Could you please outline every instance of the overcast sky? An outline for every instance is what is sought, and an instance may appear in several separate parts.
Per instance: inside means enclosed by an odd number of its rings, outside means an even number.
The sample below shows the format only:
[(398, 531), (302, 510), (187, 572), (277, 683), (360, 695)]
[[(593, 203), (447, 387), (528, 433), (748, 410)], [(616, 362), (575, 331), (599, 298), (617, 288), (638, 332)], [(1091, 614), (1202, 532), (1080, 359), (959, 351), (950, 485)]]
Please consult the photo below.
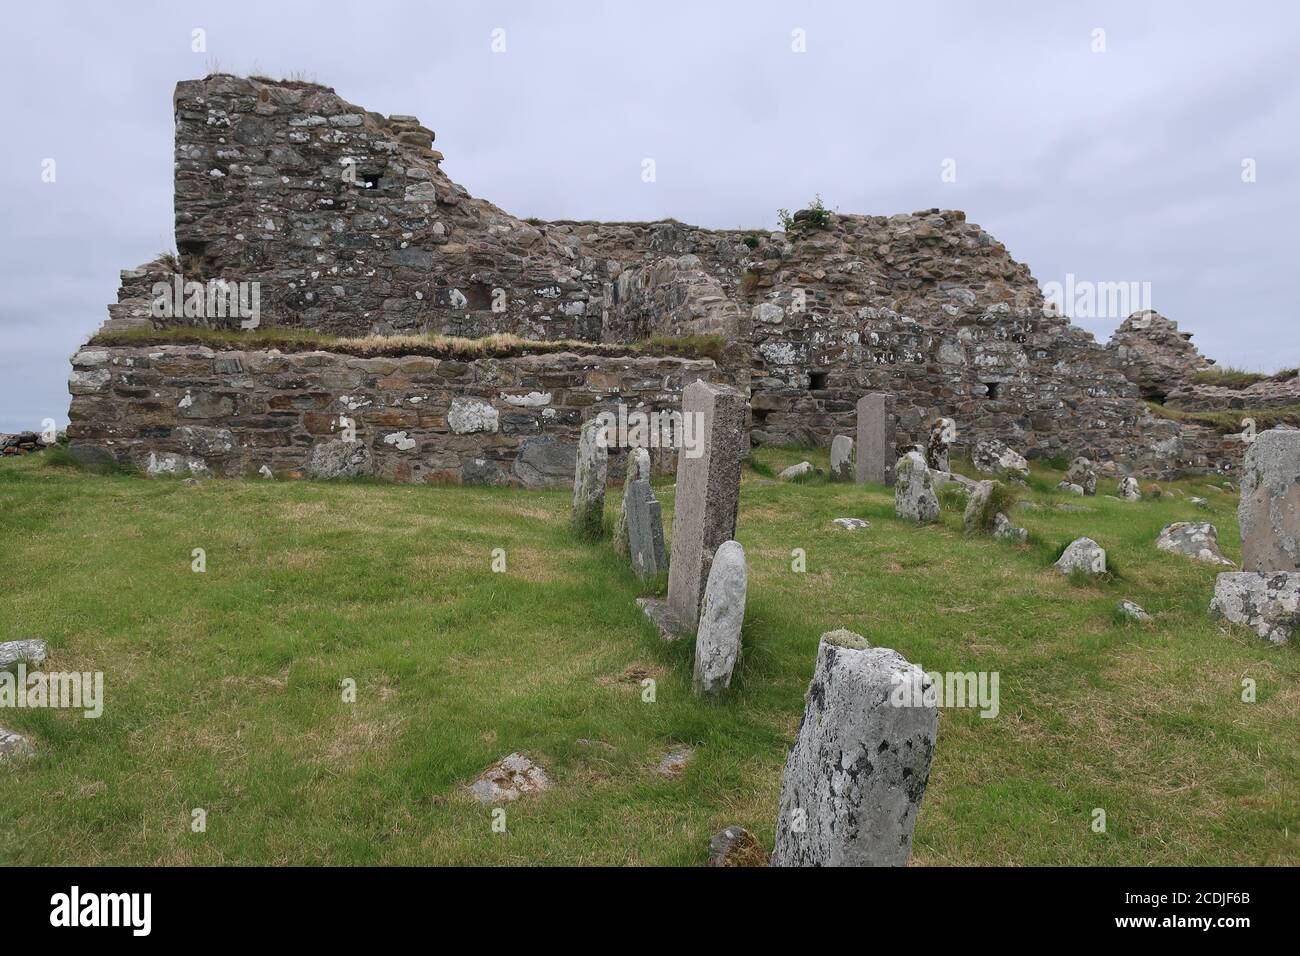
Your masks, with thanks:
[[(418, 2), (60, 3), (7, 4), (0, 72), (5, 121), (0, 172), (0, 431), (38, 428), (43, 417), (66, 421), (68, 356), (104, 321), (119, 273), (173, 247), (171, 95), (176, 80), (223, 72), (306, 75), (371, 111), (414, 114), (435, 131), (450, 177), (519, 217), (637, 220), (669, 217), (709, 227), (775, 227), (777, 207), (799, 208), (816, 193), (841, 212), (889, 214), (933, 207), (960, 208), (999, 239), (1040, 281), (1150, 282), (1151, 305), (1175, 319), (1218, 362), (1268, 371), (1300, 364), (1296, 280), (1300, 255), (1300, 4), (1263, 3), (824, 2)], [(1078, 321), (1104, 341), (1119, 319), (1103, 317)], [(645, 158), (656, 160), (657, 182), (641, 181)], [(42, 162), (55, 159), (56, 182), (42, 183)], [(191, 52), (194, 29), (205, 30), (206, 52)], [(1254, 160), (1256, 182), (1243, 183), (1243, 160)], [(943, 181), (944, 160), (955, 161), (956, 181)], [(505, 52), (491, 49), (496, 29), (504, 30)]]

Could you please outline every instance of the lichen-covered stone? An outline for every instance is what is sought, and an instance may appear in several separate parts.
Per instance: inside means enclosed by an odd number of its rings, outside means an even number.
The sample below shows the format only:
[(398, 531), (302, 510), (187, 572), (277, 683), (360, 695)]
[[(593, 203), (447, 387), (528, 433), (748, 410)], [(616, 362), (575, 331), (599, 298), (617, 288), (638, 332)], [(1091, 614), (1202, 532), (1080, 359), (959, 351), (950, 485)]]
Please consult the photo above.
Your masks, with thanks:
[(1224, 557), (1219, 546), (1217, 529), (1213, 524), (1201, 522), (1177, 522), (1164, 527), (1157, 538), (1156, 545), (1160, 550), (1171, 553), (1180, 554), (1201, 562), (1235, 567), (1232, 562)]
[(768, 855), (752, 832), (742, 826), (729, 826), (720, 831), (710, 839), (708, 865), (712, 867), (761, 867), (769, 865)]
[(312, 448), (306, 469), (308, 477), (318, 479), (332, 479), (360, 477), (372, 473), (372, 459), (368, 448), (363, 442), (338, 439), (330, 439), (316, 443)]
[(1096, 495), (1098, 478), (1096, 469), (1091, 461), (1085, 457), (1076, 457), (1072, 463), (1066, 474), (1066, 482), (1078, 486), (1084, 495), (1091, 496)]
[(1009, 471), (1022, 476), (1028, 476), (1029, 468), (1027, 460), (1000, 440), (994, 439), (984, 439), (977, 443), (972, 455), (972, 463), (977, 470), (983, 473), (1001, 475)]
[(47, 641), (36, 639), (0, 642), (0, 671), (9, 670), (21, 661), (33, 667), (38, 667), (45, 662), (48, 652)]
[(989, 509), (989, 501), (999, 482), (991, 480), (979, 481), (970, 492), (964, 514), (964, 528), (967, 533), (975, 533), (985, 531), (986, 513)]
[(1142, 496), (1139, 484), (1136, 478), (1128, 476), (1120, 479), (1118, 490), (1120, 499), (1130, 502), (1140, 501)]
[(1106, 551), (1091, 538), (1081, 537), (1068, 546), (1054, 565), (1062, 574), (1068, 575), (1077, 570), (1090, 575), (1098, 575), (1106, 573)]
[(995, 539), (1006, 540), (1021, 544), (1028, 541), (1028, 529), (1016, 526), (1004, 512), (999, 512), (995, 515), (992, 532)]
[[(772, 866), (904, 866), (909, 859), (915, 823), (928, 780), (939, 719), (927, 675), (892, 649), (870, 647), (863, 638), (850, 632), (836, 632), (822, 637), (801, 723), (784, 768)], [(919, 693), (901, 695), (907, 706), (899, 706), (899, 688), (915, 688)]]
[(542, 792), (551, 788), (551, 782), (544, 769), (524, 754), (516, 752), (510, 754), (484, 772), (467, 788), (470, 795), (480, 803), (491, 805), (514, 801), (524, 795)]
[(604, 508), (608, 466), (608, 450), (605, 444), (604, 427), (600, 421), (592, 420), (582, 426), (576, 456), (571, 525), (576, 533), (583, 538), (593, 539), (601, 536), (603, 532)]
[(920, 453), (913, 451), (899, 459), (894, 469), (895, 491), (895, 511), (897, 516), (921, 524), (926, 524), (938, 520), (940, 508), (928, 467)]
[(628, 552), (627, 518), (628, 490), (634, 480), (649, 480), (651, 463), (648, 452), (643, 447), (633, 447), (628, 450), (625, 466), (625, 474), (622, 499), (614, 530), (613, 543), (616, 552), (625, 556)]
[(1300, 572), (1244, 572), (1224, 572), (1217, 576), (1214, 596), (1210, 608), (1212, 614), (1230, 622), (1247, 626), (1260, 636), (1274, 643), (1286, 643), (1292, 639), (1300, 626)]
[(836, 435), (832, 441), (830, 455), (830, 477), (832, 481), (845, 482), (851, 482), (854, 478), (854, 441), (852, 437), (845, 435)]
[(657, 499), (649, 482), (643, 478), (631, 482), (625, 495), (627, 521), (628, 555), (634, 571), (639, 578), (647, 579), (666, 571), (668, 566), (662, 520), (661, 505)]
[(743, 548), (737, 541), (725, 541), (716, 551), (703, 598), (696, 640), (693, 688), (697, 694), (715, 695), (728, 688), (741, 651), (741, 631), (744, 618), (747, 592), (747, 567)]
[(1242, 468), (1238, 517), (1241, 533), (1244, 570), (1262, 572), (1300, 572), (1300, 430), (1271, 429), (1258, 435), (1246, 453)]
[(814, 473), (814, 468), (809, 461), (803, 461), (783, 469), (778, 475), (779, 479), (785, 481), (791, 481)]
[(0, 727), (0, 764), (9, 759), (33, 755), (35, 751), (33, 744), (27, 737), (3, 727)]

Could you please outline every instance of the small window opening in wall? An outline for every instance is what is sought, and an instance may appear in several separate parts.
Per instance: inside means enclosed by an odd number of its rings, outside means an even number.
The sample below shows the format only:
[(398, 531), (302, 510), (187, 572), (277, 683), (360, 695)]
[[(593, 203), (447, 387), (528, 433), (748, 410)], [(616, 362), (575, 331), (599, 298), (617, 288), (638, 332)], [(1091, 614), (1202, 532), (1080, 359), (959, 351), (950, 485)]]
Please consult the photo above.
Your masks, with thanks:
[(987, 391), (987, 398), (991, 400), (997, 400), (999, 397), (999, 391), (1000, 383), (996, 382), (986, 382), (985, 384)]
[(826, 389), (829, 373), (825, 371), (816, 371), (809, 374), (809, 391), (821, 390)]
[(378, 188), (380, 177), (380, 173), (362, 173), (363, 188), (370, 189)]

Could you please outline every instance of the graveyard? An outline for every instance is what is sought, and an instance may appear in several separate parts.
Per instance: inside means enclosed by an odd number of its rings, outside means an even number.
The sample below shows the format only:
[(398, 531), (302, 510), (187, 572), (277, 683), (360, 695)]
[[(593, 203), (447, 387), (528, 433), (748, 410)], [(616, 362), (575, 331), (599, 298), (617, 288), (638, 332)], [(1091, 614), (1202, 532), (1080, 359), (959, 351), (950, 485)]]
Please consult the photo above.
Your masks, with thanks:
[[(666, 574), (640, 576), (613, 544), (624, 474), (610, 474), (597, 535), (575, 534), (572, 490), (385, 483), (366, 478), (328, 482), (155, 478), (87, 472), (54, 450), (0, 460), (0, 571), (10, 586), (0, 643), (45, 634), (60, 669), (107, 673), (102, 718), (49, 709), (5, 711), (5, 727), (34, 742), (34, 754), (0, 763), (4, 864), (496, 864), (705, 865), (715, 833), (740, 826), (755, 836), (763, 863), (776, 844), (784, 765), (798, 734), (822, 635), (843, 629), (930, 672), (996, 672), (1000, 677), (996, 717), (971, 707), (940, 706), (931, 765), (912, 840), (909, 865), (1256, 865), (1300, 862), (1300, 742), (1294, 732), (1300, 669), (1294, 643), (1275, 643), (1208, 614), (1221, 566), (1157, 547), (1162, 531), (1180, 522), (1213, 522), (1225, 561), (1241, 559), (1236, 486), (1215, 475), (1141, 484), (1139, 501), (1124, 500), (1112, 478), (1086, 497), (1062, 486), (1066, 471), (1035, 462), (1009, 513), (1024, 542), (965, 530), (966, 496), (939, 486), (937, 519), (924, 525), (896, 513), (896, 487), (832, 481), (828, 449), (773, 445), (754, 448), (741, 469), (735, 533), (749, 571), (740, 653), (728, 686), (708, 695), (693, 691), (694, 642), (664, 640), (636, 602), (668, 595)], [(481, 802), (472, 788), (485, 772), (517, 753), (540, 771), (516, 800)], [(1068, 544), (1085, 535), (1106, 550), (1106, 574), (1062, 574), (1054, 565)], [(672, 547), (676, 476), (650, 477)], [(984, 480), (969, 460), (953, 456), (950, 473)], [(806, 460), (812, 472), (790, 481), (776, 476)], [(1122, 601), (1141, 606), (1149, 621), (1125, 615)]]

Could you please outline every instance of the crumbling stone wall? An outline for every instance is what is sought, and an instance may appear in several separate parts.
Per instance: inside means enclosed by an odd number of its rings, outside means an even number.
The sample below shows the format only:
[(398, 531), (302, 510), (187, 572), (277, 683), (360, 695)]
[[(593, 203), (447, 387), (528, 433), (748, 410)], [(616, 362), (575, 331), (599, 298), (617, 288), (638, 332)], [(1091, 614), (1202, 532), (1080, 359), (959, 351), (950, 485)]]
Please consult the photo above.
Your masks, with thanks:
[[(180, 83), (175, 93), (177, 263), (161, 259), (125, 273), (106, 331), (200, 325), (238, 329), (240, 317), (157, 316), (151, 308), (156, 283), (174, 279), (260, 283), (261, 327), (281, 326), (347, 336), (435, 333), (475, 337), (504, 332), (531, 339), (631, 344), (652, 337), (718, 336), (725, 344), (708, 373), (749, 393), (752, 441), (828, 444), (836, 434), (853, 434), (855, 401), (865, 392), (892, 392), (898, 414), (898, 451), (924, 441), (935, 417), (958, 422), (957, 454), (984, 438), (1000, 438), (1031, 458), (1087, 456), (1110, 470), (1160, 476), (1183, 470), (1231, 470), (1242, 450), (1216, 431), (1153, 416), (1142, 392), (1163, 389), (1200, 359), (1184, 334), (1154, 312), (1132, 317), (1108, 348), (1049, 309), (1028, 268), (961, 212), (934, 209), (891, 217), (801, 214), (789, 232), (703, 229), (671, 220), (651, 223), (525, 222), (474, 196), (446, 176), (430, 130), (413, 117), (370, 113), (320, 85), (218, 76)], [(384, 383), (429, 359), (373, 360), (337, 353), (251, 358), (239, 371), (225, 368), (239, 351), (179, 361), (166, 350), (95, 346), (102, 361), (74, 361), (71, 440), (135, 460), (148, 454), (199, 455), (189, 414), (161, 407), (184, 396), (159, 391), (187, 387), (197, 408), (213, 407), (237, 447), (217, 463), (240, 472), (268, 447), (272, 471), (300, 472), (313, 444), (329, 439), (310, 415), (338, 416), (358, 388), (372, 391), (368, 415), (389, 408), (375, 428), (428, 429), (415, 440), (431, 453), (421, 461), (369, 441), (377, 471), (404, 479), (516, 480), (524, 414), (536, 421), (537, 436), (576, 441), (577, 409), (615, 395), (580, 387), (553, 405), (549, 422), (488, 393), (554, 365), (558, 374), (578, 374), (569, 362), (592, 362), (624, 397), (670, 406), (677, 398), (676, 378), (706, 372), (687, 363), (665, 368), (659, 389), (616, 373), (605, 356), (542, 356), (468, 363), (467, 377), (410, 382), (449, 403), (461, 386), (498, 404), (504, 427), (468, 439), (409, 406)]]
[[(274, 350), (217, 350), (196, 344), (101, 348), (91, 345), (73, 356), (70, 436), (74, 455), (107, 457), (149, 473), (209, 473), (225, 476), (325, 477), (366, 473), (402, 482), (443, 481), (531, 486), (562, 485), (573, 480), (575, 437), (582, 422), (603, 410), (671, 411), (679, 407), (682, 388), (696, 380), (727, 381), (713, 361), (669, 357), (585, 355), (565, 352), (461, 361), (420, 355), (368, 357), (320, 351), (284, 353)], [(676, 457), (652, 450), (657, 469), (670, 472)]]
[(1139, 389), (1142, 397), (1162, 402), (1175, 390), (1190, 384), (1196, 373), (1211, 366), (1214, 361), (1205, 359), (1191, 342), (1192, 334), (1179, 329), (1176, 322), (1151, 309), (1129, 315), (1114, 333), (1106, 348), (1118, 354), (1123, 372)]

